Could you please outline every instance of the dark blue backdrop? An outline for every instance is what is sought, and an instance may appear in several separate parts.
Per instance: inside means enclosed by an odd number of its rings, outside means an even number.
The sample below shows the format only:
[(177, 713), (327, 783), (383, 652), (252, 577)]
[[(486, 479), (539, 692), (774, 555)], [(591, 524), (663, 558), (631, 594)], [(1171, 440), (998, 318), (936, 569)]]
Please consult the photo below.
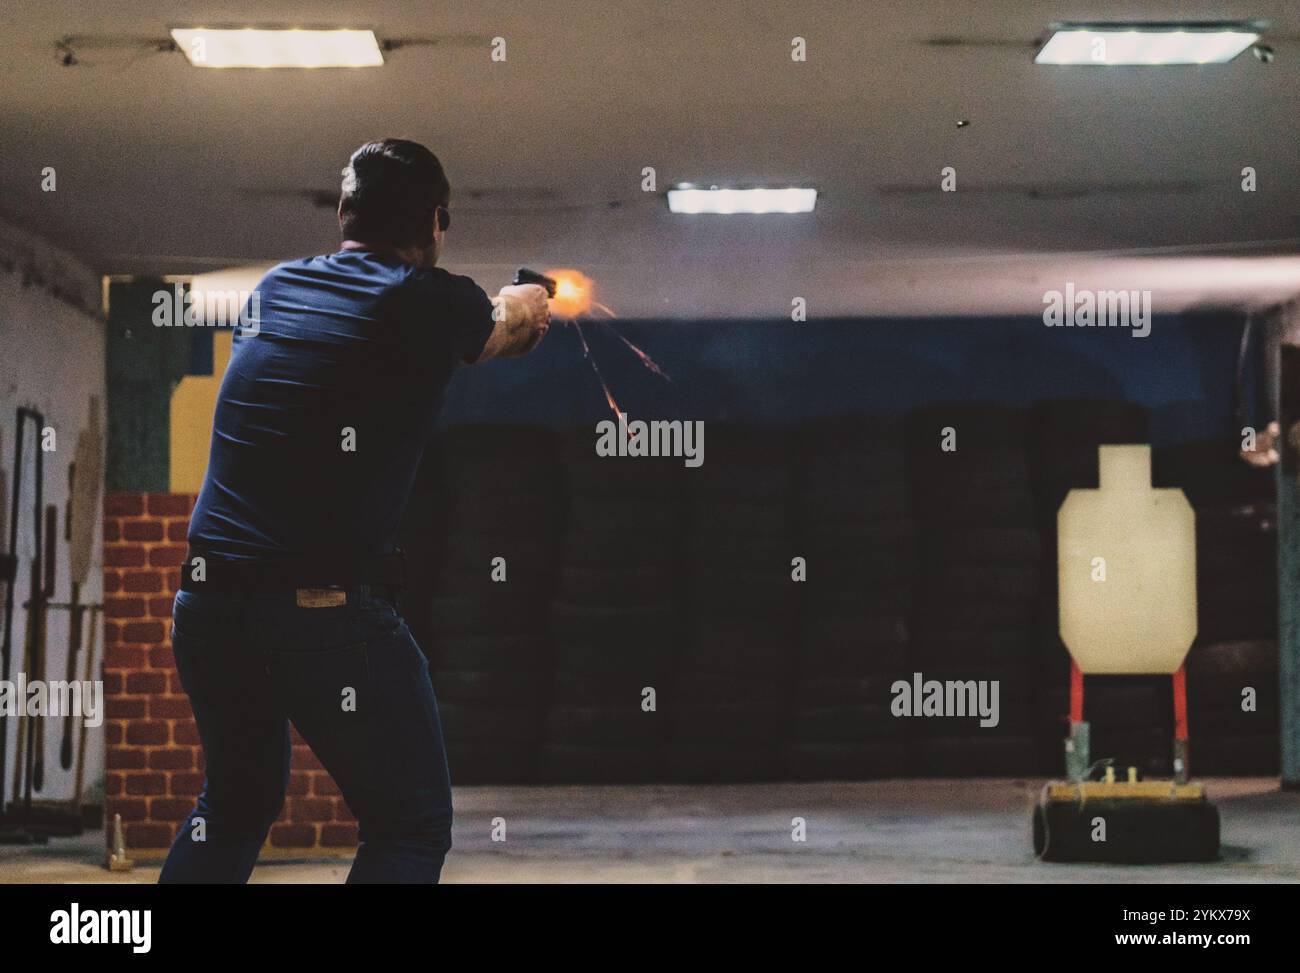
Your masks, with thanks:
[[(618, 329), (654, 357), (674, 380), (667, 384), (646, 370), (629, 350), (600, 324), (583, 325), (593, 354), (621, 407), (634, 419), (659, 417), (780, 423), (840, 413), (895, 412), (938, 401), (969, 399), (1025, 405), (1044, 398), (1070, 396), (1137, 401), (1150, 409), (1153, 444), (1235, 435), (1232, 408), (1233, 367), (1240, 335), (1240, 318), (1214, 315), (1157, 316), (1147, 337), (1135, 339), (1127, 329), (1049, 329), (1038, 319), (831, 320), (813, 323), (736, 321), (618, 322)], [(442, 423), (517, 422), (569, 425), (593, 423), (610, 414), (573, 326), (556, 326), (541, 348), (525, 359), (499, 361), (460, 371), (448, 390)]]

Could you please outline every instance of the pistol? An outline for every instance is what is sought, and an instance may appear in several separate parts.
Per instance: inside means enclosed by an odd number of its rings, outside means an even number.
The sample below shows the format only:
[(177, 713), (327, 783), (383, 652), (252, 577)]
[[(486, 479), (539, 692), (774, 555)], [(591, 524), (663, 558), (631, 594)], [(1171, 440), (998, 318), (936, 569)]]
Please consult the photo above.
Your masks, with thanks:
[(528, 268), (519, 268), (512, 282), (513, 285), (530, 284), (537, 284), (546, 289), (549, 298), (555, 298), (557, 285), (556, 280)]

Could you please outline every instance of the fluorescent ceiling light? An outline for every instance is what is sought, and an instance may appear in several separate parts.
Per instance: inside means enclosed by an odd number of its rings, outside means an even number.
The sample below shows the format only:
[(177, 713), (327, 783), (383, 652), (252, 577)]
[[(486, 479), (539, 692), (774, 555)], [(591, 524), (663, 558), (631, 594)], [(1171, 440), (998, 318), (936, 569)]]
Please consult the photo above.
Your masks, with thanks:
[(1052, 24), (1054, 33), (1035, 56), (1035, 63), (1053, 65), (1186, 65), (1228, 62), (1259, 40), (1260, 33), (1248, 24)]
[(667, 195), (670, 212), (685, 214), (790, 214), (812, 212), (815, 206), (817, 191), (811, 188), (757, 188), (737, 189), (682, 186), (668, 190)]
[(307, 68), (380, 66), (385, 62), (374, 34), (371, 30), (257, 29), (178, 29), (171, 29), (172, 38), (193, 66), (213, 68)]

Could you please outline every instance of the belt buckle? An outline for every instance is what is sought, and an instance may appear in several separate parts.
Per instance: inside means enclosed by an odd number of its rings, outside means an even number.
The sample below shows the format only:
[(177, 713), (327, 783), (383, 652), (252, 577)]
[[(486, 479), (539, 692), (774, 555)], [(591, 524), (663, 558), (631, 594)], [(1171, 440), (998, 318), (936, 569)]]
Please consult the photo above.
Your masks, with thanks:
[(296, 604), (298, 608), (329, 608), (342, 606), (347, 603), (347, 591), (340, 588), (297, 588), (295, 592)]

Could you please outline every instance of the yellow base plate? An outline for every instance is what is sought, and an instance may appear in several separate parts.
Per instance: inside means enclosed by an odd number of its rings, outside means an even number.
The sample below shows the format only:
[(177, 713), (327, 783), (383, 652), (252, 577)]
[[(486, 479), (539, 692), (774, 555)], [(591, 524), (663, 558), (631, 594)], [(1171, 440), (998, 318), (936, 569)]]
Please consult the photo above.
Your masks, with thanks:
[(1108, 801), (1121, 800), (1190, 802), (1205, 800), (1204, 787), (1198, 783), (1178, 784), (1171, 780), (1148, 780), (1135, 782), (1119, 781), (1091, 781), (1075, 783), (1055, 782), (1049, 784), (1047, 790), (1047, 801), (1077, 803), (1104, 800)]

